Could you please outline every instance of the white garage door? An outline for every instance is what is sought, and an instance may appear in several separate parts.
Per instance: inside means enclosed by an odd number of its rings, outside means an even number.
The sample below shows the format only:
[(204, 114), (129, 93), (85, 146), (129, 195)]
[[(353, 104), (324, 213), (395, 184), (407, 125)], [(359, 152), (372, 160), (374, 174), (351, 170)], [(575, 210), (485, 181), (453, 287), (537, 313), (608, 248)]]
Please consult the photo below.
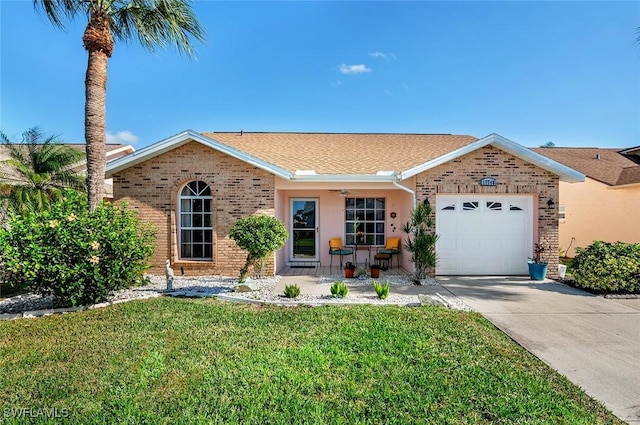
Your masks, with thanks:
[(437, 195), (436, 200), (436, 232), (440, 237), (437, 245), (438, 263), (435, 272), (440, 275), (512, 275), (527, 274), (527, 259), (532, 255), (533, 223), (532, 196), (510, 196), (500, 195), (496, 196), (476, 195)]

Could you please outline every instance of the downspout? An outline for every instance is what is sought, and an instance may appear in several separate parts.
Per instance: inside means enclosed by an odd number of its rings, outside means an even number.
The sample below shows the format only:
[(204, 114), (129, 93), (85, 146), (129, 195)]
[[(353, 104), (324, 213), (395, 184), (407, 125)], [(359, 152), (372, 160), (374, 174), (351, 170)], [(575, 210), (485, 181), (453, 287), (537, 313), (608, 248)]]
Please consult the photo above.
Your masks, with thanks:
[(397, 173), (396, 173), (394, 177), (395, 177), (393, 181), (392, 179), (392, 184), (396, 187), (409, 193), (412, 195), (413, 205), (414, 210), (417, 205), (416, 192), (398, 183), (398, 179), (399, 177)]
[[(415, 191), (410, 189), (405, 186), (398, 183), (399, 177), (397, 173), (395, 173), (394, 180), (392, 180), (392, 184), (396, 187), (411, 194), (412, 195), (413, 209), (415, 209), (417, 205), (417, 202), (416, 195)], [(412, 263), (412, 271), (415, 275), (415, 264)]]

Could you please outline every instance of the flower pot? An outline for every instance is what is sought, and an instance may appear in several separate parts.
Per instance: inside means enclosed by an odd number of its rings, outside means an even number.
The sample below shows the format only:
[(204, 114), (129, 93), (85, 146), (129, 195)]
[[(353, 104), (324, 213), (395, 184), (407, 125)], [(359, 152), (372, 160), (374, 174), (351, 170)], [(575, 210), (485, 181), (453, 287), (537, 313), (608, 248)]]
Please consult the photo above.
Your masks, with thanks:
[(530, 278), (537, 281), (544, 280), (547, 274), (548, 264), (544, 263), (537, 263), (529, 262), (528, 265)]
[(371, 278), (379, 278), (380, 274), (380, 266), (371, 266), (370, 268), (370, 272)]
[(345, 268), (344, 270), (345, 274), (345, 278), (353, 278), (354, 276), (355, 269), (351, 268)]

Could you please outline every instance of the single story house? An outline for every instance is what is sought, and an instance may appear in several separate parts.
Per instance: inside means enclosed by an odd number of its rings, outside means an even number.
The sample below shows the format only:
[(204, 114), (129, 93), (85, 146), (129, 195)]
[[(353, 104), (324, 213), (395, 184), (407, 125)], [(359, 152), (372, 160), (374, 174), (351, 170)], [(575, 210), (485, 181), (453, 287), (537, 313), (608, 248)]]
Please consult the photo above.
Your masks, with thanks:
[[(549, 247), (550, 276), (557, 272), (558, 218), (556, 206), (560, 181), (579, 182), (584, 180), (584, 174), (496, 134), (481, 138), (464, 135), (438, 134), (349, 134), (228, 132), (203, 133), (187, 130), (111, 162), (107, 165), (107, 177), (113, 178), (115, 200), (123, 200), (139, 210), (140, 218), (154, 223), (158, 229), (157, 247), (152, 262), (152, 272), (162, 272), (166, 259), (186, 274), (212, 274), (237, 275), (247, 255), (229, 237), (229, 229), (238, 218), (253, 214), (267, 214), (277, 217), (287, 226), (290, 236), (285, 246), (267, 260), (264, 273), (276, 273), (284, 266), (313, 262), (330, 265), (329, 240), (338, 236), (347, 244), (353, 244), (356, 218), (370, 245), (381, 246), (389, 236), (406, 236), (401, 229), (417, 202), (429, 202), (435, 210), (435, 230), (440, 236), (437, 246), (438, 262), (436, 273), (440, 275), (509, 275), (526, 274), (534, 243), (540, 241)], [(400, 266), (412, 270), (410, 254), (400, 252)]]
[(562, 251), (566, 251), (567, 256), (575, 256), (575, 247), (586, 247), (596, 240), (611, 242), (621, 241), (631, 243), (640, 243), (640, 146), (624, 149), (604, 148), (565, 148), (553, 147), (532, 149), (537, 152), (578, 171), (586, 176), (585, 182), (580, 184), (571, 184), (561, 181), (559, 187), (559, 246)]

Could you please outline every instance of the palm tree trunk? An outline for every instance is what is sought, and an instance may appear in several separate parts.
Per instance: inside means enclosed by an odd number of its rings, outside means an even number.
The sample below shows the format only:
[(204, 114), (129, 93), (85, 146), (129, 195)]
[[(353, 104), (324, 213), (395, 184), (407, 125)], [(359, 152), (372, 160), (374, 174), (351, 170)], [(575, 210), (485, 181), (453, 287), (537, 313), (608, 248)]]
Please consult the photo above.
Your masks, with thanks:
[(90, 210), (94, 211), (103, 197), (106, 162), (106, 96), (107, 66), (108, 56), (102, 51), (88, 51), (88, 62), (85, 83), (85, 129), (87, 172), (87, 181), (88, 201)]
[(85, 132), (87, 171), (87, 185), (89, 209), (94, 211), (103, 197), (106, 162), (106, 100), (107, 62), (112, 53), (114, 44), (110, 28), (110, 19), (106, 10), (97, 10), (92, 13), (88, 24), (83, 35), (83, 44), (88, 53), (88, 62), (85, 83)]

